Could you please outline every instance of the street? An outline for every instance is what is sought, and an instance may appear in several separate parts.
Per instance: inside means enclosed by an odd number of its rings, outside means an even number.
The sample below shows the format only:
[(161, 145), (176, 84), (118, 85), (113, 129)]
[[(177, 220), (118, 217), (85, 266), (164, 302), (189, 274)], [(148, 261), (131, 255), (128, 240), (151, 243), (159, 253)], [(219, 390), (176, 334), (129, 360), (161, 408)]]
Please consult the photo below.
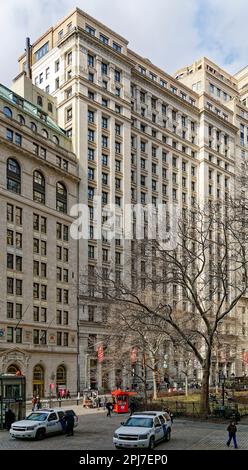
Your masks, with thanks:
[[(21, 440), (12, 439), (6, 431), (0, 432), (0, 449), (3, 450), (107, 450), (115, 449), (112, 443), (113, 432), (128, 415), (114, 415), (110, 418), (106, 418), (106, 411), (102, 410), (89, 409), (85, 409), (80, 406), (73, 406), (74, 410), (79, 416), (79, 424), (74, 433), (74, 437), (68, 437), (64, 435), (59, 435), (47, 438), (41, 441)], [(163, 443), (158, 445), (157, 450), (222, 450), (233, 451), (232, 443), (229, 449), (226, 446), (228, 422), (222, 423), (191, 421), (180, 418), (175, 420), (173, 426), (171, 440), (169, 443)], [(246, 424), (238, 424), (237, 440), (239, 449), (248, 450), (248, 424), (246, 420)]]

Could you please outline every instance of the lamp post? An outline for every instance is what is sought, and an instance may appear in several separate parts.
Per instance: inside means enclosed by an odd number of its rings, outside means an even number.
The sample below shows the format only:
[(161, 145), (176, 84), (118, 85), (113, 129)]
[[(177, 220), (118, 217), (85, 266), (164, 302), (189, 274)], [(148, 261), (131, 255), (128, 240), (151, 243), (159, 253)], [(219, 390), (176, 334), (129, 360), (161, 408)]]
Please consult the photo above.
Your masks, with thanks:
[(235, 374), (234, 371), (231, 375), (232, 379), (232, 398), (234, 398), (235, 388)]
[(221, 372), (220, 370), (219, 375), (219, 381), (222, 387), (222, 405), (224, 408), (225, 404), (225, 376), (222, 370)]

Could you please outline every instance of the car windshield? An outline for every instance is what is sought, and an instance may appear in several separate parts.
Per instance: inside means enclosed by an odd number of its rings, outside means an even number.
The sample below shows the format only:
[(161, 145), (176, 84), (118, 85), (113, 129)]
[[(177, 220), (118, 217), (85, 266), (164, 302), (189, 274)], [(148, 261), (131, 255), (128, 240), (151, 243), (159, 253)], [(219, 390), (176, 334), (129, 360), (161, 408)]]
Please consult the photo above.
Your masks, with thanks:
[(136, 427), (143, 427), (152, 428), (153, 426), (153, 419), (149, 418), (145, 418), (131, 417), (126, 421), (125, 426)]
[(25, 419), (35, 421), (45, 421), (47, 418), (48, 414), (46, 413), (32, 413)]

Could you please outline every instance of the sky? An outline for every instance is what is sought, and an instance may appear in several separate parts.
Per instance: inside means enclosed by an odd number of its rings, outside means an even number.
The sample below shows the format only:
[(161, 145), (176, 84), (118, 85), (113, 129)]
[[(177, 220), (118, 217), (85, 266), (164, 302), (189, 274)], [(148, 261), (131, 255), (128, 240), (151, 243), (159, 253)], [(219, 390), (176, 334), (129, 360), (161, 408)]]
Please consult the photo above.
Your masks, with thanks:
[(32, 43), (50, 27), (69, 13), (73, 8), (77, 6), (117, 32), (129, 41), (129, 48), (147, 58), (171, 75), (178, 69), (193, 62), (201, 57), (206, 56), (231, 73), (235, 73), (248, 64), (247, 13), (247, 0), (95, 0), (0, 0), (0, 25), (1, 35), (0, 58), (0, 82), (7, 86), (11, 86), (11, 81), (18, 73), (18, 58), (25, 50), (25, 38), (29, 36)]

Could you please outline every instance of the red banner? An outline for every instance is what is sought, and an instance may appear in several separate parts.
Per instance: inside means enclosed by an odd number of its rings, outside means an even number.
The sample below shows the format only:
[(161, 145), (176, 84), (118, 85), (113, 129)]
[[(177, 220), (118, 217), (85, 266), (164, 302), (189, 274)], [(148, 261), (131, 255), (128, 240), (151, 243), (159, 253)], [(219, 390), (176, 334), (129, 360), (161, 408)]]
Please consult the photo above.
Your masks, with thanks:
[(98, 350), (98, 361), (101, 363), (102, 362), (104, 358), (104, 354), (103, 345), (99, 345)]

